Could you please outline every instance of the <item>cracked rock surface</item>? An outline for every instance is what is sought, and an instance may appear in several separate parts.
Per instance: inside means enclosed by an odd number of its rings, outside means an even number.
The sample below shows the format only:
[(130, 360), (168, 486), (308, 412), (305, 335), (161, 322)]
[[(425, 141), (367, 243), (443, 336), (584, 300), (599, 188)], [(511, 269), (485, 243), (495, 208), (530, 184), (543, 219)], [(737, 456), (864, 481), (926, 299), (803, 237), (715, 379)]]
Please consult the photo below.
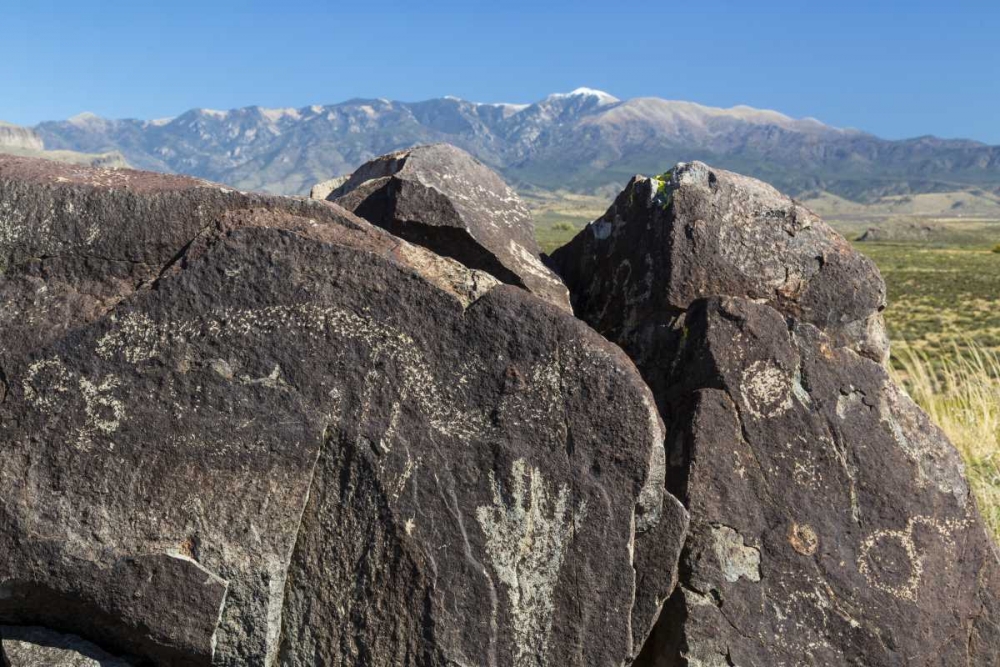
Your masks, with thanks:
[(337, 203), (369, 221), (407, 240), (459, 261), (469, 267), (484, 270), (506, 283), (516, 285), (561, 308), (569, 311), (569, 298), (565, 285), (541, 260), (531, 218), (526, 206), (500, 176), (464, 151), (447, 143), (416, 147), (382, 156), (363, 165), (345, 180), (338, 179), (316, 186), (314, 193)]
[(810, 213), (762, 183), (694, 162), (655, 179), (636, 177), (605, 215), (552, 257), (570, 288), (577, 314), (628, 352), (653, 390), (667, 429), (667, 486), (690, 511), (691, 525), (680, 563), (680, 582), (636, 664), (643, 666), (692, 666), (993, 665), (1000, 661), (997, 631), (997, 558), (966, 483), (960, 457), (945, 437), (891, 380), (881, 362), (888, 351), (879, 316), (886, 290), (874, 266)]
[(81, 638), (139, 665), (626, 665), (639, 652), (673, 586), (688, 513), (665, 489), (664, 431), (652, 395), (625, 354), (572, 316), (486, 273), (398, 239), (331, 203), (243, 194), (189, 178), (83, 168), (0, 156), (0, 451), (0, 623)]

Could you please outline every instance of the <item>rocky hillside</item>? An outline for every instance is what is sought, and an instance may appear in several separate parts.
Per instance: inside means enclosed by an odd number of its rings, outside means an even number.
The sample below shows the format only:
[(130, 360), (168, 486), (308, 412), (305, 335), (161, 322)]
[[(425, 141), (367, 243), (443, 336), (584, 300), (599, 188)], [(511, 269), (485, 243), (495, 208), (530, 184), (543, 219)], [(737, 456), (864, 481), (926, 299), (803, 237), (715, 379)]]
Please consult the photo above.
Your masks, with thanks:
[(312, 184), (350, 171), (377, 155), (423, 143), (447, 142), (463, 148), (502, 173), (517, 188), (563, 189), (611, 195), (635, 173), (650, 173), (678, 160), (700, 159), (762, 178), (795, 195), (810, 191), (825, 191), (856, 200), (922, 192), (950, 192), (973, 186), (1000, 189), (1000, 149), (969, 141), (950, 141), (927, 137), (903, 141), (886, 141), (862, 132), (831, 127), (812, 119), (794, 119), (776, 112), (743, 107), (724, 109), (656, 98), (621, 100), (600, 91), (580, 89), (568, 94), (555, 94), (533, 104), (479, 104), (450, 97), (414, 103), (375, 99), (293, 109), (242, 108), (230, 111), (192, 110), (177, 117), (152, 121), (103, 119), (87, 113), (67, 121), (43, 123), (36, 128), (49, 147), (88, 152), (119, 151), (135, 166), (160, 171), (182, 173), (219, 181), (241, 188), (288, 194), (305, 194)]
[(928, 665), (995, 665), (1000, 661), (1000, 566), (952, 446), (886, 373), (885, 288), (876, 267), (809, 211), (759, 181), (697, 163), (631, 181), (604, 215), (542, 265), (523, 204), (499, 176), (455, 146), (426, 146), (373, 159), (320, 200), (243, 193), (192, 178), (0, 156), (0, 446), (0, 653), (10, 666), (174, 666), (591, 667)]

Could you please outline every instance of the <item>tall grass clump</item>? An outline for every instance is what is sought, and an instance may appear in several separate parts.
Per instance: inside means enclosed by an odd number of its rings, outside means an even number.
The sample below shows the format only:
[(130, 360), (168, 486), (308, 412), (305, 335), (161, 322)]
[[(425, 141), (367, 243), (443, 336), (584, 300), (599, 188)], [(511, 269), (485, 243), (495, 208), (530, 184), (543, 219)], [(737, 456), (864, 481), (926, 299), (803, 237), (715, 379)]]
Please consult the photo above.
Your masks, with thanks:
[(896, 380), (904, 386), (910, 395), (946, 433), (965, 459), (967, 475), (983, 516), (994, 536), (1000, 539), (1000, 353), (971, 344), (952, 354), (933, 358), (907, 347), (893, 353)]

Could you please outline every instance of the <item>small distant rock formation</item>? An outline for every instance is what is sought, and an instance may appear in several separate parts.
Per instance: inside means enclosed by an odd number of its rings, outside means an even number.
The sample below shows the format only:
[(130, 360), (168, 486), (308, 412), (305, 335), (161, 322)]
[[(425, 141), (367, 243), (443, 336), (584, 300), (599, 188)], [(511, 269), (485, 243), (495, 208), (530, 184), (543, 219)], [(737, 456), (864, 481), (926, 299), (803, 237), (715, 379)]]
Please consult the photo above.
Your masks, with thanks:
[(5, 149), (18, 149), (34, 151), (40, 151), (44, 150), (44, 145), (42, 139), (31, 129), (15, 125), (0, 121), (0, 150)]
[(34, 130), (0, 121), (0, 154), (10, 154), (31, 157), (38, 157), (65, 162), (105, 168), (127, 168), (128, 164), (122, 154), (116, 151), (98, 154), (91, 154), (62, 150), (47, 150), (42, 139)]
[(309, 197), (313, 199), (323, 200), (327, 200), (335, 190), (343, 185), (350, 179), (350, 175), (336, 177), (313, 186), (309, 193)]
[(109, 654), (93, 644), (73, 635), (60, 634), (44, 628), (25, 626), (0, 626), (0, 659), (6, 659), (5, 667), (20, 666), (53, 667), (134, 667), (133, 663)]
[(860, 242), (922, 241), (930, 240), (946, 232), (940, 226), (926, 223), (909, 222), (905, 223), (893, 223), (887, 222), (878, 226), (870, 227), (856, 239)]
[[(464, 151), (446, 143), (417, 147), (379, 157), (363, 165), (325, 197), (395, 235), (490, 274), (508, 284), (516, 285), (561, 308), (569, 311), (569, 296), (561, 280), (541, 261), (530, 213), (514, 191), (506, 185), (500, 176)], [(336, 182), (330, 181), (316, 186), (315, 193), (320, 194)]]
[(573, 316), (485, 273), (401, 240), (331, 203), (239, 193), (195, 179), (120, 170), (98, 170), (22, 158), (0, 157), (0, 387), (0, 487), (0, 623), (77, 635), (113, 655), (135, 656), (138, 665), (628, 665), (640, 651), (675, 583), (688, 514), (665, 490), (662, 425), (651, 394), (628, 357)]
[(809, 211), (762, 183), (696, 162), (655, 177), (635, 177), (605, 214), (549, 259), (570, 289), (550, 286), (554, 273), (542, 272), (524, 208), (494, 173), (456, 149), (432, 145), (374, 160), (320, 200), (243, 193), (196, 179), (0, 155), (0, 574), (0, 656), (14, 667), (237, 666), (508, 667), (949, 666), (1000, 665), (1000, 568), (953, 447), (888, 375), (884, 284), (875, 266)]
[(888, 348), (880, 316), (886, 289), (875, 267), (812, 214), (764, 183), (691, 162), (655, 178), (635, 177), (604, 216), (553, 255), (553, 264), (569, 284), (577, 314), (627, 351), (654, 392), (667, 429), (668, 490), (683, 501), (692, 521), (681, 561), (681, 579), (637, 665), (813, 665), (998, 664), (997, 555), (981, 521), (956, 449), (892, 381), (883, 365)]

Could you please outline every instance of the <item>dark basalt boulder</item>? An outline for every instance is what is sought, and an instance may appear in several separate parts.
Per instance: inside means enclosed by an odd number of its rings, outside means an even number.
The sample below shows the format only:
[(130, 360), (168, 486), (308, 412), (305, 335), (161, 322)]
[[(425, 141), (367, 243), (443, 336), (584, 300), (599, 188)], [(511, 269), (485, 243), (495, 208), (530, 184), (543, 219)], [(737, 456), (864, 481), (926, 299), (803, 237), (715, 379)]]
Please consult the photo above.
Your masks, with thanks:
[(635, 176), (602, 218), (592, 223), (568, 244), (552, 253), (551, 264), (570, 286), (575, 313), (614, 341), (635, 334), (635, 326), (688, 308), (695, 299), (712, 296), (740, 296), (765, 302), (788, 316), (821, 328), (838, 344), (848, 345), (864, 356), (883, 361), (889, 352), (881, 312), (885, 304), (885, 286), (874, 264), (806, 208), (759, 181), (693, 161), (654, 178)]
[(577, 320), (524, 291), (389, 235), (331, 203), (243, 194), (189, 178), (77, 168), (41, 161), (0, 157), (0, 546), (0, 622), (78, 636), (139, 665), (627, 665), (643, 645), (674, 582), (688, 516), (677, 500), (665, 492), (663, 432), (651, 395), (626, 355)]
[(696, 163), (677, 167), (665, 180), (635, 178), (608, 213), (553, 257), (571, 289), (578, 314), (627, 350), (653, 389), (667, 427), (668, 487), (690, 511), (691, 526), (680, 564), (680, 582), (636, 664), (640, 666), (809, 665), (994, 665), (1000, 660), (997, 632), (997, 557), (964, 478), (961, 460), (950, 442), (892, 381), (882, 363), (886, 350), (877, 319), (885, 289), (875, 268), (814, 217), (762, 184)]
[(400, 237), (493, 275), (503, 282), (525, 288), (537, 296), (562, 308), (569, 309), (568, 292), (557, 276), (542, 263), (530, 214), (515, 192), (505, 184), (500, 176), (464, 151), (447, 143), (416, 147), (379, 157), (362, 166), (343, 182), (334, 181), (317, 185), (316, 192), (321, 195), (336, 183), (336, 188), (325, 197)]

